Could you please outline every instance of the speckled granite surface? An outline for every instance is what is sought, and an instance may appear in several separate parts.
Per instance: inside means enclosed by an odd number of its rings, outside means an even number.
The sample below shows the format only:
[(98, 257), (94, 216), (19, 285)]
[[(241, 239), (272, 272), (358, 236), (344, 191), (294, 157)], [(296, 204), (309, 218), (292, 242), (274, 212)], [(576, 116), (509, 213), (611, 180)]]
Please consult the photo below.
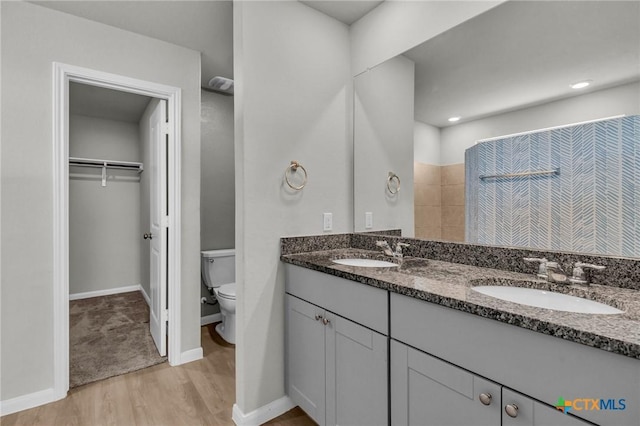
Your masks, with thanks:
[(304, 236), (281, 238), (281, 254), (283, 255), (306, 252), (346, 248), (351, 247), (351, 238), (353, 234), (330, 234), (326, 235)]
[(378, 240), (385, 239), (392, 247), (399, 241), (411, 244), (402, 251), (408, 256), (418, 257), (502, 270), (532, 274), (537, 271), (537, 264), (527, 263), (521, 260), (525, 257), (546, 258), (551, 261), (558, 262), (570, 276), (572, 271), (572, 265), (577, 261), (602, 265), (607, 268), (601, 272), (593, 272), (593, 283), (640, 290), (640, 259), (623, 258), (610, 256), (600, 256), (576, 253), (547, 251), (530, 249), (475, 245), (469, 244), (395, 237), (390, 235), (372, 235), (357, 233), (350, 236), (350, 247), (369, 250), (378, 250), (374, 243)]
[[(551, 284), (538, 279), (534, 275), (407, 256), (399, 267), (379, 268), (367, 268), (338, 265), (332, 259), (355, 257), (385, 258), (379, 252), (352, 248), (338, 248), (336, 249), (294, 254), (282, 254), (282, 261), (423, 300), (477, 315), (630, 357), (640, 359), (640, 291), (601, 285), (584, 286)], [(564, 312), (532, 307), (509, 302), (483, 295), (471, 289), (478, 285), (509, 285), (513, 283), (526, 287), (545, 289), (592, 299), (626, 311), (622, 315), (601, 315)]]

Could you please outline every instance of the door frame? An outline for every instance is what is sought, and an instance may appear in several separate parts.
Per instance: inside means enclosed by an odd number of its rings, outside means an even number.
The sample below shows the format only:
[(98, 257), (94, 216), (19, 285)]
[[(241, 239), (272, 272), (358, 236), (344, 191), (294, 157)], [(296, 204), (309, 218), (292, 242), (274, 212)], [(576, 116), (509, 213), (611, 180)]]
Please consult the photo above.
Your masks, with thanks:
[(53, 345), (54, 389), (55, 399), (65, 398), (69, 387), (69, 186), (69, 127), (69, 82), (75, 82), (167, 100), (169, 149), (167, 153), (168, 163), (168, 217), (167, 223), (170, 234), (167, 257), (168, 339), (168, 360), (171, 365), (181, 365), (181, 227), (181, 88), (174, 87), (62, 63), (54, 62), (53, 67)]

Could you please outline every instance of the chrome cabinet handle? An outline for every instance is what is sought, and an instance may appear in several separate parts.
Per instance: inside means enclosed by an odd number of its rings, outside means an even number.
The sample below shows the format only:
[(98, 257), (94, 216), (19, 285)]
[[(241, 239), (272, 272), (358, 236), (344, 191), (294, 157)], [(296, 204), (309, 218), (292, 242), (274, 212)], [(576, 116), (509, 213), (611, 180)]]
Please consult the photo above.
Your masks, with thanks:
[(316, 314), (315, 316), (315, 320), (318, 321), (323, 319), (322, 315), (320, 315)]
[(516, 418), (518, 414), (518, 406), (515, 404), (509, 404), (505, 406), (505, 410), (506, 414), (513, 418)]
[(150, 233), (145, 233), (143, 236), (143, 237), (145, 240), (148, 239), (152, 239), (153, 235)]
[(482, 404), (487, 406), (491, 404), (492, 399), (492, 395), (489, 393), (482, 393), (479, 395), (479, 399)]

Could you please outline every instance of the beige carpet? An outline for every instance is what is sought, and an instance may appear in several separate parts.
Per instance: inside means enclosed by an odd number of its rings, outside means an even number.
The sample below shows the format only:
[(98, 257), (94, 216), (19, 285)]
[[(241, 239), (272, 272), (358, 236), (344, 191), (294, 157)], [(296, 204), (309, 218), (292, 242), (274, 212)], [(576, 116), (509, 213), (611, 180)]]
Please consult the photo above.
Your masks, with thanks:
[(160, 357), (151, 337), (149, 329), (149, 309), (141, 293), (137, 291), (127, 293), (70, 301), (70, 388), (149, 367), (164, 362), (167, 357)]

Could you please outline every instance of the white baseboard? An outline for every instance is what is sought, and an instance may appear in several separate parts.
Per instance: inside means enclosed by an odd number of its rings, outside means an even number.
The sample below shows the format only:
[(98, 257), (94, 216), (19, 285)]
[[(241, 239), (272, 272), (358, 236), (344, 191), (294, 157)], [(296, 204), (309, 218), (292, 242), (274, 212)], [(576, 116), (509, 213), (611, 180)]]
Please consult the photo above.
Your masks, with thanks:
[(50, 388), (44, 390), (2, 401), (0, 401), (0, 415), (3, 416), (49, 403), (64, 398), (56, 398), (54, 388)]
[[(136, 285), (128, 286), (96, 291), (87, 292), (71, 294), (69, 296), (69, 300), (76, 300), (89, 298), (116, 294), (142, 290), (140, 283)], [(146, 296), (143, 290), (143, 296)], [(148, 297), (144, 298), (148, 300)]]
[(221, 313), (215, 313), (217, 314), (213, 314), (201, 317), (201, 326), (202, 326), (222, 321), (222, 318)]
[(139, 289), (143, 296), (148, 306), (151, 306), (151, 303), (150, 298), (142, 286), (140, 285)]
[(283, 414), (292, 409), (296, 406), (288, 396), (284, 396), (249, 413), (245, 414), (240, 409), (237, 404), (233, 405), (232, 419), (237, 426), (258, 426)]
[(202, 347), (197, 347), (199, 348), (192, 349), (181, 353), (180, 358), (180, 365), (185, 364), (194, 361), (199, 360), (203, 358), (203, 352)]

